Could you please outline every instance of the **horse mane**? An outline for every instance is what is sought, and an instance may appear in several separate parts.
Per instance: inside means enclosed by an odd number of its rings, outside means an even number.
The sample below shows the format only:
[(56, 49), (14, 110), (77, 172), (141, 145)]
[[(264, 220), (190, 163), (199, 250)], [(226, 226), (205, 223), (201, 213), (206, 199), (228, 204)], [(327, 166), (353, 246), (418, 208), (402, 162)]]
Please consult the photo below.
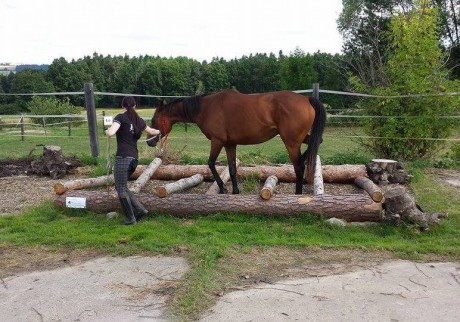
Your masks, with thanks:
[[(164, 106), (163, 107), (165, 112), (167, 116), (177, 115), (182, 117), (186, 120), (192, 121), (194, 117), (200, 113), (201, 109), (201, 98), (208, 95), (207, 93), (198, 95), (189, 97), (187, 97), (174, 99), (174, 100)], [(180, 110), (175, 108), (176, 104), (181, 102), (183, 103), (183, 108)]]

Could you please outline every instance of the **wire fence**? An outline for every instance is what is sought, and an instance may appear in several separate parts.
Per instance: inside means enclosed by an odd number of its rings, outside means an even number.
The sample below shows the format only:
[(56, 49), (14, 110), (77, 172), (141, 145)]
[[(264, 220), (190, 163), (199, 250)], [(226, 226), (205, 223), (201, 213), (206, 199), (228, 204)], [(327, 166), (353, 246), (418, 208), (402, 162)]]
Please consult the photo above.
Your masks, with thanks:
[[(88, 138), (88, 120), (86, 115), (77, 115), (73, 114), (61, 115), (36, 115), (24, 113), (20, 115), (0, 115), (0, 139), (5, 136), (20, 136), (23, 141), (25, 137), (38, 137), (43, 136), (60, 138), (71, 137)], [(422, 116), (395, 116), (373, 115), (363, 115), (364, 110), (347, 108), (349, 109), (327, 109), (328, 125), (338, 127), (357, 128), (362, 126), (362, 120), (367, 119), (384, 119), (388, 118), (395, 119), (415, 119)], [(317, 86), (311, 89), (297, 90), (292, 91), (300, 94), (313, 93), (313, 96), (320, 96), (321, 93), (326, 94), (353, 96), (363, 98), (393, 99), (402, 98), (430, 97), (443, 96), (453, 96), (460, 95), (460, 92), (447, 92), (435, 94), (413, 94), (394, 96), (384, 96), (350, 92), (321, 89)], [(55, 92), (53, 93), (0, 93), (0, 95), (7, 96), (58, 96), (85, 95), (85, 92)], [(128, 96), (152, 98), (182, 98), (187, 96), (148, 95), (128, 93), (100, 92), (95, 91), (93, 95), (112, 96)], [(398, 138), (396, 137), (392, 139), (421, 140), (452, 141), (460, 141), (459, 137), (441, 138), (420, 137), (406, 138)], [(383, 137), (366, 136), (362, 133), (357, 132), (350, 135), (341, 135), (342, 138), (359, 139), (378, 139)], [(98, 112), (96, 116), (98, 121), (102, 123), (104, 116), (115, 116), (110, 114), (112, 111), (108, 109), (107, 114), (104, 112)], [(460, 115), (453, 115), (451, 116), (438, 116), (441, 118), (447, 118), (455, 120), (460, 120)], [(143, 117), (147, 121), (152, 117)], [(74, 131), (77, 127), (80, 131)], [(326, 130), (325, 136), (329, 135)], [(87, 130), (80, 130), (85, 127)]]

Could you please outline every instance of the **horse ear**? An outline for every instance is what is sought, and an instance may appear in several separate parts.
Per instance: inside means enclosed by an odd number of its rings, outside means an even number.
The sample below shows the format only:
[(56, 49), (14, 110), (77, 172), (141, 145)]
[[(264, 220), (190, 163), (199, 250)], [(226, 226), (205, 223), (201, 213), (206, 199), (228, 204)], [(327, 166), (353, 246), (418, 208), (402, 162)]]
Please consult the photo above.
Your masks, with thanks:
[(167, 104), (166, 100), (165, 99), (161, 99), (163, 100), (160, 100), (160, 106), (163, 106)]

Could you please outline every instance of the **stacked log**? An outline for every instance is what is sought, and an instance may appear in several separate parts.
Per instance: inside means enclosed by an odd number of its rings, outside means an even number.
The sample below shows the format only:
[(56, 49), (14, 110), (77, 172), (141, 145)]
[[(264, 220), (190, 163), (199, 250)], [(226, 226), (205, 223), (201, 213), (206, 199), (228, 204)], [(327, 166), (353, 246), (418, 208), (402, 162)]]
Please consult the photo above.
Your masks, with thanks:
[[(164, 199), (154, 195), (139, 192), (136, 197), (147, 209), (151, 213), (162, 213), (180, 216), (188, 216), (197, 214), (204, 215), (209, 215), (221, 212), (250, 214), (255, 215), (281, 215), (290, 216), (302, 214), (317, 214), (329, 219), (333, 217), (355, 222), (369, 221), (374, 222), (379, 222), (383, 219), (381, 203), (374, 203), (369, 196), (362, 194), (308, 196), (304, 195), (278, 195), (268, 200), (264, 200), (256, 195), (244, 195), (222, 194), (215, 195), (197, 194), (173, 194)], [(85, 198), (87, 210), (103, 213), (119, 210), (119, 203), (115, 193), (108, 194), (102, 191), (79, 191), (68, 191), (62, 195), (56, 195), (54, 201), (57, 206), (66, 207), (66, 197)]]
[[(214, 179), (208, 165), (161, 165), (153, 174), (151, 179), (155, 180), (176, 181), (180, 179), (193, 176), (195, 174), (201, 174), (204, 181), (213, 181)], [(295, 174), (292, 166), (288, 165), (281, 166), (265, 166), (243, 167), (238, 167), (237, 173), (240, 178), (252, 176), (257, 176), (261, 181), (265, 181), (269, 176), (273, 175), (277, 177), (279, 182), (295, 183)], [(324, 182), (331, 183), (353, 183), (355, 179), (360, 176), (367, 177), (366, 165), (326, 165), (321, 167)], [(82, 179), (56, 183), (54, 189), (57, 194), (61, 194), (68, 190), (72, 190), (98, 187), (113, 183), (113, 175), (94, 178)], [(140, 165), (136, 169), (131, 178), (133, 180), (137, 179), (145, 170), (148, 166)], [(225, 170), (224, 166), (215, 167), (219, 173)]]

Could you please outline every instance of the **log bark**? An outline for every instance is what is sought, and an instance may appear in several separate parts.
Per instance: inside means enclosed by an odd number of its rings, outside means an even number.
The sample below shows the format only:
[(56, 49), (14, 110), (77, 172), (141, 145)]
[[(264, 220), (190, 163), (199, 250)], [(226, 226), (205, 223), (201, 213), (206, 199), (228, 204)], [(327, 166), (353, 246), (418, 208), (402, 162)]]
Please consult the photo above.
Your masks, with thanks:
[(367, 177), (367, 171), (365, 165), (326, 165), (322, 167), (323, 181), (329, 183), (353, 183), (355, 178), (360, 176)]
[[(189, 177), (195, 174), (202, 174), (205, 182), (214, 180), (212, 174), (207, 165), (161, 165), (153, 174), (152, 179), (159, 180), (176, 181), (183, 178)], [(261, 181), (265, 181), (269, 176), (274, 175), (277, 177), (279, 182), (295, 183), (295, 174), (292, 165), (283, 165), (281, 166), (268, 166), (238, 167), (238, 177), (246, 177), (256, 175)], [(362, 176), (367, 177), (366, 165), (326, 165), (322, 167), (323, 181), (329, 183), (353, 183), (355, 178)], [(56, 193), (61, 194), (68, 190), (76, 190), (84, 188), (92, 188), (106, 185), (109, 179), (109, 184), (113, 183), (113, 175), (107, 176), (103, 176), (95, 178), (81, 179), (57, 183), (54, 187)], [(131, 179), (137, 179), (146, 168), (147, 166), (143, 165), (139, 165), (131, 177)], [(220, 173), (226, 168), (223, 166), (217, 166), (216, 169)]]
[(261, 198), (265, 200), (269, 200), (273, 195), (278, 179), (277, 177), (272, 175), (267, 178), (262, 189), (261, 188), (260, 194)]
[[(228, 165), (220, 174), (220, 177), (223, 182), (224, 185), (230, 178), (229, 169)], [(219, 188), (216, 182), (214, 182), (208, 189), (206, 193), (206, 194), (211, 195), (219, 194)], [(238, 168), (240, 163), (239, 159), (236, 159), (236, 167), (238, 171)]]
[(313, 189), (314, 195), (320, 195), (324, 194), (324, 185), (322, 173), (321, 161), (319, 155), (317, 155), (315, 171), (314, 172)]
[(110, 185), (114, 183), (114, 175), (112, 174), (110, 175), (103, 176), (92, 178), (81, 179), (71, 180), (73, 181), (58, 182), (54, 184), (54, 190), (56, 194), (60, 195), (64, 193), (68, 190), (77, 190), (85, 188), (91, 188), (100, 187), (108, 184)]
[(183, 191), (187, 189), (197, 185), (203, 182), (203, 176), (200, 174), (196, 174), (190, 177), (181, 179), (172, 183), (169, 183), (165, 185), (157, 187), (156, 189), (156, 193), (158, 197), (163, 198), (173, 193)]
[[(256, 175), (261, 181), (265, 181), (270, 175), (275, 175), (280, 182), (295, 183), (295, 173), (292, 165), (270, 166), (260, 165), (262, 166), (254, 166), (238, 167), (237, 172), (239, 177), (246, 177)], [(189, 177), (194, 174), (199, 173), (203, 175), (205, 181), (210, 181), (214, 180), (212, 174), (207, 165), (163, 165), (155, 172), (152, 178), (156, 180), (178, 180), (185, 177)], [(366, 165), (322, 165), (322, 173), (324, 182), (333, 183), (353, 183), (355, 178), (359, 176), (367, 177)], [(145, 166), (139, 165), (132, 177), (133, 178), (139, 176)], [(226, 168), (223, 166), (217, 166), (216, 168), (219, 174)]]
[[(366, 194), (351, 194), (338, 196), (334, 195), (311, 196), (305, 195), (277, 195), (269, 200), (263, 200), (257, 195), (243, 195), (221, 194), (216, 195), (194, 194), (173, 194), (165, 198), (159, 198), (158, 196), (144, 193), (140, 193), (135, 196), (147, 209), (151, 213), (163, 213), (177, 216), (202, 215), (209, 215), (221, 212), (232, 213), (241, 213), (255, 215), (271, 215), (290, 216), (302, 214), (314, 214), (321, 215), (327, 218), (335, 217), (350, 221), (360, 222), (367, 221), (380, 222), (382, 218), (382, 204), (373, 202)], [(73, 197), (86, 198), (86, 209), (97, 212), (104, 213), (117, 210), (120, 206), (116, 194), (108, 194), (102, 191), (83, 191), (68, 191), (62, 195), (56, 195), (54, 200), (55, 204), (62, 207), (66, 207), (66, 197)]]
[(140, 191), (146, 184), (150, 179), (154, 173), (159, 167), (163, 161), (159, 158), (155, 158), (147, 167), (131, 186), (130, 190), (136, 193), (140, 192)]
[(384, 194), (382, 190), (371, 180), (369, 178), (363, 177), (359, 177), (355, 179), (355, 184), (366, 191), (372, 199), (373, 201), (378, 202), (382, 201)]

